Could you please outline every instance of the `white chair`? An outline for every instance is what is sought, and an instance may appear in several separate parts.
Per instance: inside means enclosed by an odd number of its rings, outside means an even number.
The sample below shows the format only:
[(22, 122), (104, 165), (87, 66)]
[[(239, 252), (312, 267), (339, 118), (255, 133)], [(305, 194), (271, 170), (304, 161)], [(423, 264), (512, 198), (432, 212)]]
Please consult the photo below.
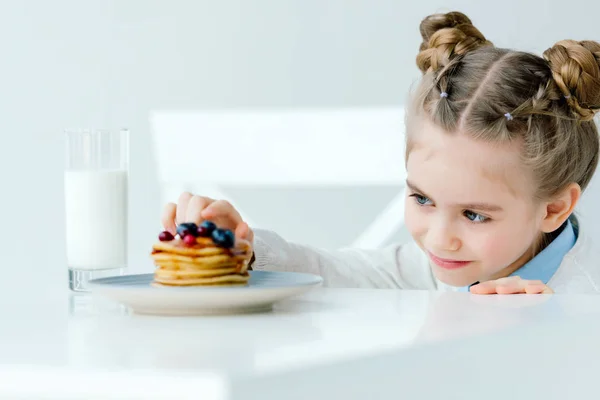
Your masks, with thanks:
[[(160, 183), (163, 190), (163, 201), (172, 201), (184, 190), (219, 198), (224, 198), (234, 203), (251, 226), (261, 227), (260, 216), (247, 214), (235, 199), (231, 199), (220, 189), (225, 185), (246, 186), (274, 186), (279, 187), (308, 185), (331, 187), (359, 185), (389, 185), (402, 186), (405, 180), (404, 155), (404, 113), (402, 108), (349, 108), (345, 109), (290, 109), (193, 111), (157, 111), (151, 114), (151, 124)], [(351, 245), (364, 248), (378, 248), (403, 227), (404, 195), (401, 191)], [(200, 163), (203, 168), (191, 167)]]

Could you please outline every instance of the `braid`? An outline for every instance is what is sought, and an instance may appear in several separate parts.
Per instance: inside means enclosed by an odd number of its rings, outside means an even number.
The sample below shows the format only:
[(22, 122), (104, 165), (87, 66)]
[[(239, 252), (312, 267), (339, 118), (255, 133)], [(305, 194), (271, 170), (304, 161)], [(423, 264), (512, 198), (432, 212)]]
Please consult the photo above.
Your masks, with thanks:
[(453, 12), (445, 14), (438, 14), (430, 16), (423, 20), (420, 26), (420, 29), (423, 41), (420, 47), (420, 52), (417, 57), (417, 65), (424, 74), (430, 71), (438, 71), (449, 64), (454, 57), (466, 54), (468, 52), (484, 46), (492, 45), (472, 23), (470, 19), (465, 15), (459, 12)]
[(549, 63), (556, 84), (571, 107), (574, 115), (585, 122), (593, 119), (596, 112), (600, 111), (600, 44), (592, 41), (585, 41), (563, 40), (544, 52), (544, 57)]

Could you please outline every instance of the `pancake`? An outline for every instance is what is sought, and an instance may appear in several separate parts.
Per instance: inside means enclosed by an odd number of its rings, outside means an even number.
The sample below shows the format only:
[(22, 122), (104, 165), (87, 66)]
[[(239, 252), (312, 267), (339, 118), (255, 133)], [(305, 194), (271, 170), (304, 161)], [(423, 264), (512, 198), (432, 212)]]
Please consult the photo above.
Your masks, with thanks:
[(218, 245), (209, 237), (197, 237), (193, 243), (187, 243), (178, 236), (168, 241), (159, 241), (153, 245), (151, 254), (156, 268), (154, 275), (153, 286), (235, 286), (246, 285), (249, 279), (248, 264), (253, 253), (249, 242), (238, 239), (233, 247), (227, 248)]
[(246, 285), (249, 278), (248, 272), (245, 274), (237, 274), (215, 277), (199, 278), (177, 279), (173, 279), (158, 277), (155, 276), (154, 282), (164, 286), (219, 286), (242, 285)]
[(155, 272), (155, 276), (165, 279), (189, 279), (210, 277), (214, 277), (225, 276), (239, 273), (238, 268), (234, 266), (235, 267), (213, 269), (203, 270), (176, 270), (168, 269), (163, 267), (159, 267)]

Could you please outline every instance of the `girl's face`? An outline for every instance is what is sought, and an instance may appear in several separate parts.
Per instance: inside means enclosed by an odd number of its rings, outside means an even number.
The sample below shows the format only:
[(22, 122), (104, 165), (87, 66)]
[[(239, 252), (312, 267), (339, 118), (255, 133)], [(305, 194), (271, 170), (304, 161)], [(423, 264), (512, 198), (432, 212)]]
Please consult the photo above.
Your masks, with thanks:
[(532, 178), (520, 160), (520, 143), (498, 145), (479, 141), (460, 133), (448, 134), (427, 120), (421, 119), (411, 124), (410, 151), (407, 161), (407, 194), (405, 212), (406, 225), (417, 243), (427, 254), (435, 276), (444, 283), (454, 286), (465, 286), (473, 283), (508, 276), (531, 258), (534, 246), (541, 235), (541, 224), (545, 214), (545, 206), (534, 202), (534, 186)]

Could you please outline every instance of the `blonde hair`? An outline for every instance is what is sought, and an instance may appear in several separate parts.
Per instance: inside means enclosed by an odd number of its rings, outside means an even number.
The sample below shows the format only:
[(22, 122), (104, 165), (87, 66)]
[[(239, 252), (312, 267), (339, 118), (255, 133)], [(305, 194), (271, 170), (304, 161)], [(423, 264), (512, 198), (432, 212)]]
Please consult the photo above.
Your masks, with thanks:
[[(544, 52), (542, 57), (529, 53), (494, 47), (471, 22), (467, 16), (459, 12), (430, 15), (421, 22), (420, 29), (423, 40), (416, 61), (423, 75), (412, 104), (413, 112), (425, 115), (434, 123), (449, 133), (459, 132), (471, 135), (475, 139), (498, 143), (517, 139), (523, 142), (523, 162), (529, 166), (538, 185), (535, 195), (540, 199), (547, 199), (563, 190), (568, 184), (575, 182), (584, 190), (587, 186), (598, 164), (599, 142), (598, 129), (593, 120), (595, 114), (600, 108), (600, 44), (593, 41), (560, 41)], [(407, 156), (410, 151), (410, 140), (407, 146)]]

